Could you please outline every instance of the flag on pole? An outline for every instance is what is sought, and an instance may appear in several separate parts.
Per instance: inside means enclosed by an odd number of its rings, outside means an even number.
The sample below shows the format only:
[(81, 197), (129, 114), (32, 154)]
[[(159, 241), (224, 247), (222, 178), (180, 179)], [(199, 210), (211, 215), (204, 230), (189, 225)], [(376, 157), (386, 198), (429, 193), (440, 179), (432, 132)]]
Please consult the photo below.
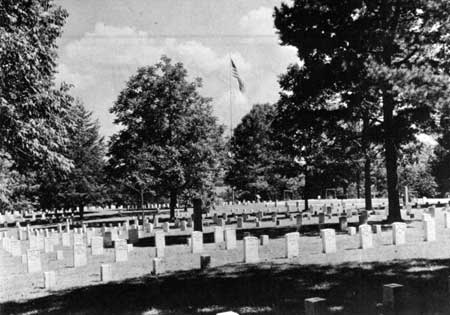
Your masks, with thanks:
[(236, 66), (232, 59), (230, 58), (231, 63), (232, 75), (233, 77), (237, 79), (238, 84), (240, 92), (244, 92), (245, 90), (245, 86), (241, 78), (240, 77)]

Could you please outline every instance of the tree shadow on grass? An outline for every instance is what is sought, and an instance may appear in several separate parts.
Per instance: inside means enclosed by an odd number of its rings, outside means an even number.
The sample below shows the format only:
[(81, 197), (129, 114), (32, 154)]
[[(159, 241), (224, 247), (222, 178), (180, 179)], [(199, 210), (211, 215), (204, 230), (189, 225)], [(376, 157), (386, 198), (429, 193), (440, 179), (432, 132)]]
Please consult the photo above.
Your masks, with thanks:
[(382, 285), (395, 282), (405, 285), (402, 310), (397, 314), (450, 314), (448, 287), (449, 260), (409, 260), (384, 263), (348, 263), (334, 266), (262, 263), (257, 265), (231, 264), (203, 271), (198, 270), (171, 273), (158, 277), (148, 275), (143, 277), (55, 292), (49, 296), (18, 302), (8, 302), (0, 305), (0, 314), (46, 313), (51, 314), (141, 314), (153, 309), (152, 314), (213, 314), (226, 310), (234, 310), (241, 314), (304, 314), (304, 298), (319, 296), (325, 298), (332, 314), (385, 314), (380, 306), (382, 295)]

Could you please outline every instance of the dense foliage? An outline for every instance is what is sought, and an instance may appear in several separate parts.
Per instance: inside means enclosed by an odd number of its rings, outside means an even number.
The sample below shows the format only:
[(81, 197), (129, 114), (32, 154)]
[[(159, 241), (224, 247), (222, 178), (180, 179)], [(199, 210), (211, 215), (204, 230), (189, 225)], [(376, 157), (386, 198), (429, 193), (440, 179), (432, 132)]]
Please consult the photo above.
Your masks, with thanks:
[[(302, 67), (292, 66), (280, 81), (283, 92), (279, 104), (279, 114), (287, 136), (307, 131), (311, 135), (309, 124), (297, 118), (304, 117), (306, 107), (315, 117), (318, 113), (323, 117), (330, 113), (337, 126), (353, 119), (363, 105), (369, 116), (375, 118), (378, 124), (374, 126), (371, 141), (383, 142), (388, 187), (389, 211), (388, 221), (400, 220), (398, 181), (398, 155), (400, 145), (410, 142), (419, 131), (430, 131), (434, 126), (432, 117), (448, 98), (448, 59), (447, 52), (450, 11), (450, 3), (440, 0), (407, 1), (397, 0), (368, 1), (297, 0), (291, 5), (283, 4), (275, 10), (275, 21), (282, 43), (296, 47), (300, 58), (304, 63)], [(338, 97), (344, 106), (330, 108), (327, 103), (331, 97)], [(294, 149), (302, 146), (290, 140)], [(320, 119), (322, 124), (328, 120)]]
[[(117, 116), (115, 122), (124, 128), (112, 137), (109, 153), (110, 159), (110, 176), (119, 179), (129, 176), (134, 172), (146, 172), (146, 185), (151, 184), (152, 190), (161, 196), (169, 196), (172, 217), (174, 213), (174, 208), (180, 195), (211, 195), (219, 166), (217, 163), (221, 149), (223, 128), (217, 124), (216, 119), (212, 114), (211, 100), (198, 94), (197, 89), (201, 87), (200, 78), (190, 83), (187, 79), (187, 72), (181, 63), (172, 64), (170, 58), (164, 57), (155, 65), (138, 69), (137, 74), (130, 78), (111, 110)], [(143, 148), (147, 152), (148, 166), (143, 169), (136, 169), (135, 156), (142, 153)]]

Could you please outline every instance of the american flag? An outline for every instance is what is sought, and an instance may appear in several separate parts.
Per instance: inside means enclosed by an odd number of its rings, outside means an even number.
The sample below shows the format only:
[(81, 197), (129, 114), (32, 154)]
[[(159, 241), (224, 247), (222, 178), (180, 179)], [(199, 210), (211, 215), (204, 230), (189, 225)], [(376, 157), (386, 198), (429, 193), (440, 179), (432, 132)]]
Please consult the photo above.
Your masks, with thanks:
[(241, 78), (240, 77), (236, 66), (232, 59), (230, 57), (231, 64), (232, 76), (237, 79), (237, 80), (239, 87), (240, 92), (244, 92), (245, 90), (245, 86)]

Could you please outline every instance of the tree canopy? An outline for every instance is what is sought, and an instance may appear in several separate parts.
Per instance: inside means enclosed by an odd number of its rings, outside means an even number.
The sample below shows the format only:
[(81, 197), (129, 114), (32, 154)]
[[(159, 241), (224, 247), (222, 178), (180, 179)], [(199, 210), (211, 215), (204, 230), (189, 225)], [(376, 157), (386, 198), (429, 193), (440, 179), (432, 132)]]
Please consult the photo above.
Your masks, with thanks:
[(267, 104), (257, 104), (252, 107), (249, 113), (244, 116), (241, 121), (234, 130), (229, 145), (229, 151), (230, 157), (226, 177), (226, 182), (237, 189), (241, 199), (253, 200), (257, 200), (257, 195), (264, 200), (273, 200), (281, 196), (283, 189), (286, 189), (286, 180), (283, 180), (283, 156), (277, 151), (271, 125), (275, 115), (275, 109), (273, 105)]
[(201, 80), (188, 81), (188, 73), (181, 63), (172, 64), (170, 59), (163, 56), (159, 62), (153, 66), (139, 68), (136, 74), (132, 76), (110, 111), (116, 115), (115, 123), (121, 125), (122, 129), (112, 137), (109, 153), (110, 159), (110, 173), (113, 178), (120, 178), (133, 171), (130, 167), (130, 161), (143, 147), (147, 150), (151, 170), (149, 174), (154, 180), (154, 191), (161, 196), (170, 196), (171, 212), (172, 217), (179, 194), (195, 194), (200, 195), (209, 194), (212, 190), (218, 168), (217, 162), (223, 143), (222, 139), (223, 127), (218, 125), (215, 118), (212, 114), (211, 99), (203, 97), (197, 91), (201, 86)]
[(59, 151), (65, 145), (66, 137), (66, 127), (62, 121), (67, 113), (70, 101), (66, 93), (68, 87), (55, 88), (53, 80), (55, 71), (56, 59), (56, 41), (61, 34), (64, 23), (68, 13), (51, 0), (36, 0), (24, 1), (4, 0), (0, 4), (0, 149), (11, 154), (14, 162), (22, 167), (35, 166), (36, 163), (45, 163), (66, 169), (70, 168), (71, 164)]
[(103, 138), (99, 135), (99, 122), (92, 119), (92, 113), (86, 110), (84, 106), (80, 101), (76, 101), (73, 105), (70, 110), (68, 119), (72, 122), (73, 126), (69, 134), (69, 141), (62, 153), (67, 159), (71, 160), (74, 166), (69, 172), (61, 172), (50, 167), (44, 168), (40, 174), (41, 183), (40, 188), (41, 205), (47, 208), (62, 207), (67, 208), (80, 207), (81, 215), (85, 205), (92, 204), (98, 204), (102, 201), (106, 183), (104, 173), (105, 159), (105, 146)]
[(283, 4), (275, 10), (275, 22), (282, 44), (295, 46), (304, 65), (291, 67), (281, 81), (283, 92), (281, 96), (280, 115), (286, 119), (290, 135), (301, 127), (295, 125), (297, 108), (306, 102), (312, 104), (316, 109), (326, 103), (330, 96), (337, 95), (343, 101), (342, 120), (347, 121), (364, 106), (375, 123), (372, 141), (382, 141), (384, 148), (388, 183), (389, 221), (401, 220), (400, 214), (397, 170), (399, 146), (414, 139), (414, 134), (434, 127), (433, 114), (448, 100), (448, 40), (450, 4), (443, 0), (423, 1), (384, 0), (380, 1), (346, 0), (342, 1), (322, 0), (297, 0), (291, 5)]

